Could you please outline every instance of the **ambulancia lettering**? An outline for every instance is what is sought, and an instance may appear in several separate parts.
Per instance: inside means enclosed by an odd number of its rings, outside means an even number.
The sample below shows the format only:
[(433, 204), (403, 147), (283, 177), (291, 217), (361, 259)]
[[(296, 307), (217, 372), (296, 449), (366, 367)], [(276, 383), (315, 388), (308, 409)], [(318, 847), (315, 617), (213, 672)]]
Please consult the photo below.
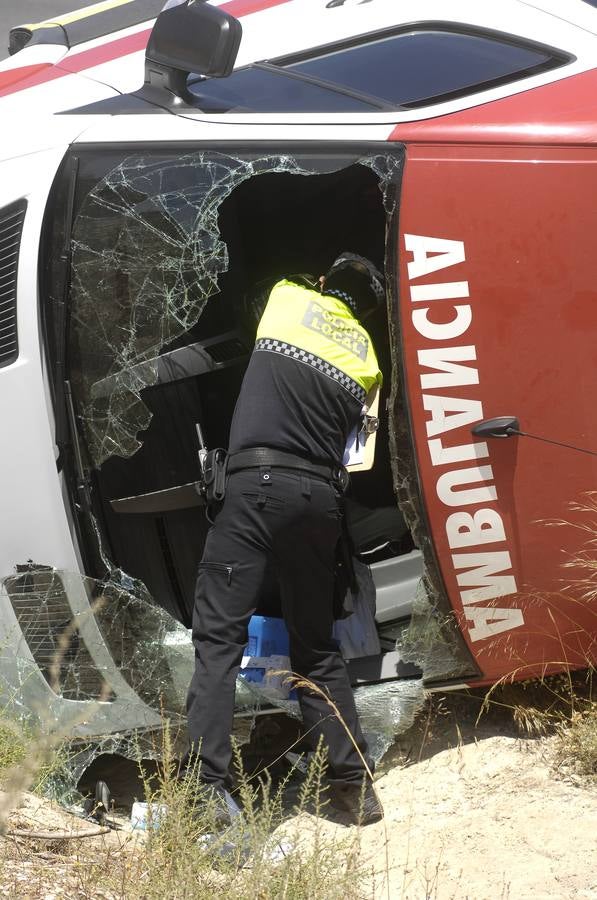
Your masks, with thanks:
[(367, 357), (369, 344), (368, 338), (355, 328), (348, 325), (341, 318), (336, 316), (315, 301), (310, 301), (302, 321), (304, 326), (334, 341), (364, 361)]
[[(490, 456), (487, 443), (478, 441), (457, 445), (449, 435), (455, 429), (470, 426), (484, 418), (482, 400), (453, 396), (452, 387), (479, 385), (475, 345), (444, 346), (444, 342), (463, 337), (470, 328), (473, 318), (473, 307), (469, 300), (468, 281), (448, 281), (419, 285), (411, 282), (466, 261), (463, 241), (405, 234), (405, 248), (413, 257), (408, 263), (413, 326), (426, 341), (437, 342), (418, 351), (422, 405), (428, 414), (426, 425), (428, 450), (433, 467), (447, 467), (437, 477), (436, 494), (446, 509), (445, 529), (450, 549), (460, 551), (451, 554), (451, 559), (471, 642), (477, 641), (523, 626), (524, 620), (522, 610), (510, 607), (502, 608), (481, 604), (518, 592), (508, 549), (493, 550), (489, 545), (508, 541), (503, 520), (498, 511), (490, 506), (498, 497), (491, 464), (478, 464), (480, 460), (488, 461)], [(434, 306), (437, 301), (452, 301), (449, 321), (436, 321)], [(464, 512), (463, 507), (479, 507)]]

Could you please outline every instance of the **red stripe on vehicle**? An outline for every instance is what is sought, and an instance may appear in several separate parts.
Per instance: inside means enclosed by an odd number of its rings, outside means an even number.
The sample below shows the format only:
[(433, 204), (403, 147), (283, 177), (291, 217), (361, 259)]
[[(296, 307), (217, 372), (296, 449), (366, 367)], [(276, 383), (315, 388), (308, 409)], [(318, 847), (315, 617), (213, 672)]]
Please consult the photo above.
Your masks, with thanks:
[[(29, 73), (22, 75), (17, 84), (5, 86), (0, 81), (0, 97), (19, 91), (34, 87), (105, 63), (110, 62), (132, 53), (144, 50), (147, 44), (151, 29), (148, 29), (78, 53), (69, 55), (58, 63), (35, 74)], [(42, 67), (27, 67), (12, 71), (24, 72), (28, 69), (34, 69)]]
[(595, 99), (597, 92), (597, 69), (591, 69), (543, 85), (459, 111), (418, 121), (397, 123), (388, 140), (398, 141), (446, 144), (494, 143), (505, 144), (535, 144), (594, 145), (597, 141), (597, 123), (595, 113)]
[(57, 67), (63, 70), (63, 73), (80, 73), (87, 69), (110, 62), (133, 53), (145, 50), (152, 29), (147, 29), (116, 40), (67, 57), (59, 63)]
[(290, 0), (229, 0), (229, 2), (222, 3), (219, 8), (237, 17), (241, 17), (290, 2)]
[(15, 84), (31, 77), (37, 74), (43, 70), (46, 70), (53, 67), (51, 63), (41, 63), (39, 64), (10, 69), (0, 73), (0, 96), (11, 91), (4, 90)]
[[(0, 74), (0, 97), (58, 79), (69, 74), (79, 73), (99, 65), (104, 64), (145, 49), (152, 29), (145, 29), (136, 33), (78, 53), (71, 54), (52, 67), (45, 64), (14, 69)], [(229, 0), (218, 7), (234, 16), (241, 17), (287, 3), (292, 0)]]

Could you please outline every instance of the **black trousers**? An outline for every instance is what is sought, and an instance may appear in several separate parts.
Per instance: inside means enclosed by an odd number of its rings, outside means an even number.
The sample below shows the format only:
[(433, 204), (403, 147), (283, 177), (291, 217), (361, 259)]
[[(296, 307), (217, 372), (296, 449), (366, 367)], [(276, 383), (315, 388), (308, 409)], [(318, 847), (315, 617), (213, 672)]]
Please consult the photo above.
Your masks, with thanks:
[[(187, 712), (191, 751), (201, 758), (201, 778), (210, 783), (220, 783), (226, 778), (231, 758), (230, 736), (232, 727), (236, 678), (247, 638), (248, 623), (257, 606), (266, 568), (273, 563), (280, 583), (282, 611), (290, 636), (290, 657), (293, 671), (313, 681), (334, 703), (364, 756), (367, 748), (359, 724), (347, 671), (332, 634), (335, 549), (341, 532), (341, 513), (338, 495), (333, 485), (321, 479), (275, 468), (242, 470), (229, 476), (226, 497), (207, 538), (197, 582), (193, 625), (196, 665), (188, 696)], [(323, 698), (306, 689), (298, 692), (304, 727), (315, 747), (321, 734), (327, 747), (330, 779), (340, 782), (362, 781), (364, 766), (348, 734)]]

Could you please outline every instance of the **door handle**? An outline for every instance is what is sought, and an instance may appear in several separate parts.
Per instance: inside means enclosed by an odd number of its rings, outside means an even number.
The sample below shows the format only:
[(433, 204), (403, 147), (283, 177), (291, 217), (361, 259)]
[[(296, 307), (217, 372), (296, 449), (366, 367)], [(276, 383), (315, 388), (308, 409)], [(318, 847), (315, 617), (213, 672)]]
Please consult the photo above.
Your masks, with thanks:
[(473, 435), (488, 438), (508, 438), (508, 437), (521, 434), (519, 427), (519, 421), (516, 417), (510, 416), (502, 416), (485, 420), (474, 426), (471, 430)]

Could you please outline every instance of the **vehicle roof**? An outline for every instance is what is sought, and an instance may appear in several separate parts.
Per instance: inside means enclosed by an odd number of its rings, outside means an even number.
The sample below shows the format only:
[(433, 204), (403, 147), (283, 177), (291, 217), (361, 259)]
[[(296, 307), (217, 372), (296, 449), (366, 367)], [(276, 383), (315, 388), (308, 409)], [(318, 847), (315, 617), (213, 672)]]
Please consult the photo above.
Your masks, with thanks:
[[(237, 68), (256, 61), (298, 52), (340, 40), (410, 23), (440, 21), (497, 30), (558, 47), (577, 56), (594, 59), (594, 46), (588, 47), (586, 31), (534, 6), (525, 0), (504, 0), (499, 4), (474, 4), (467, 0), (451, 0), (448, 14), (443, 0), (414, 0), (398, 4), (393, 0), (372, 0), (364, 4), (348, 0), (341, 6), (332, 7), (324, 0), (221, 0), (216, 4), (242, 20), (243, 36), (236, 64)], [(57, 41), (51, 37), (79, 27), (91, 34), (103, 23), (106, 28), (130, 7), (137, 18), (142, 10), (147, 10), (148, 19), (115, 31), (110, 31), (69, 48), (63, 43), (32, 43), (0, 66), (0, 99), (19, 94), (18, 104), (37, 102), (36, 93), (51, 82), (54, 89), (44, 91), (44, 102), (57, 111), (86, 101), (84, 85), (79, 84), (74, 91), (60, 80), (77, 76), (103, 84), (104, 96), (111, 96), (114, 92), (132, 92), (142, 85), (144, 73), (144, 52), (154, 19), (156, 0), (134, 0), (107, 10), (104, 3), (94, 5), (92, 14), (71, 22), (69, 17), (64, 17), (63, 24), (46, 32), (46, 39)], [(89, 100), (95, 99), (98, 92), (89, 87)], [(1, 104), (7, 112), (14, 104)]]
[[(194, 131), (192, 138), (276, 138), (281, 126), (299, 125), (301, 139), (328, 137), (352, 139), (358, 136), (352, 125), (368, 125), (368, 140), (446, 140), (485, 139), (500, 139), (500, 126), (490, 116), (496, 100), (525, 94), (530, 98), (514, 107), (524, 120), (533, 104), (530, 91), (595, 69), (597, 37), (582, 26), (568, 22), (537, 6), (549, 6), (552, 0), (502, 0), (501, 5), (474, 4), (467, 0), (451, 0), (448, 19), (444, 0), (411, 0), (398, 4), (393, 0), (348, 0), (341, 6), (330, 7), (328, 0), (211, 0), (216, 5), (241, 19), (244, 34), (235, 68), (263, 60), (307, 51), (339, 41), (409, 24), (440, 22), (501, 32), (561, 49), (573, 57), (569, 64), (517, 82), (420, 109), (346, 114), (338, 118), (326, 113), (265, 113), (237, 112), (207, 114), (198, 109), (194, 115), (193, 128), (199, 119), (208, 130)], [(135, 111), (119, 96), (131, 94), (143, 85), (145, 50), (154, 20), (150, 19), (72, 47), (40, 42), (24, 48), (0, 66), (0, 116), (19, 116), (18, 128), (5, 128), (0, 155), (1, 160), (76, 141), (97, 142), (132, 140), (163, 141), (162, 117), (127, 114), (159, 110), (139, 100)], [(189, 133), (188, 109), (170, 121), (168, 130), (171, 140)], [(521, 139), (532, 140), (550, 130), (547, 120), (531, 130), (509, 129)], [(105, 3), (127, 5), (117, 0), (107, 0), (88, 9), (88, 18), (105, 13)], [(138, 9), (155, 9), (155, 0), (129, 0)], [(554, 131), (555, 139), (572, 140), (574, 135), (558, 127)], [(448, 127), (454, 115), (462, 113), (461, 124), (455, 133)], [(51, 126), (39, 128), (39, 117), (45, 112), (51, 116)], [(476, 126), (476, 109), (484, 109), (481, 128)], [(541, 105), (541, 117), (552, 108), (549, 101)], [(228, 133), (225, 128), (243, 125), (242, 132)], [(315, 131), (333, 123), (334, 131)], [(115, 104), (114, 109), (104, 109), (104, 101)], [(584, 8), (582, 0), (572, 0), (572, 4)], [(592, 19), (597, 11), (587, 6)], [(31, 105), (32, 116), (23, 115)]]
[(535, 9), (544, 11), (563, 21), (571, 23), (592, 33), (597, 34), (597, 0), (565, 0), (565, 4), (558, 0), (520, 0), (523, 4)]

